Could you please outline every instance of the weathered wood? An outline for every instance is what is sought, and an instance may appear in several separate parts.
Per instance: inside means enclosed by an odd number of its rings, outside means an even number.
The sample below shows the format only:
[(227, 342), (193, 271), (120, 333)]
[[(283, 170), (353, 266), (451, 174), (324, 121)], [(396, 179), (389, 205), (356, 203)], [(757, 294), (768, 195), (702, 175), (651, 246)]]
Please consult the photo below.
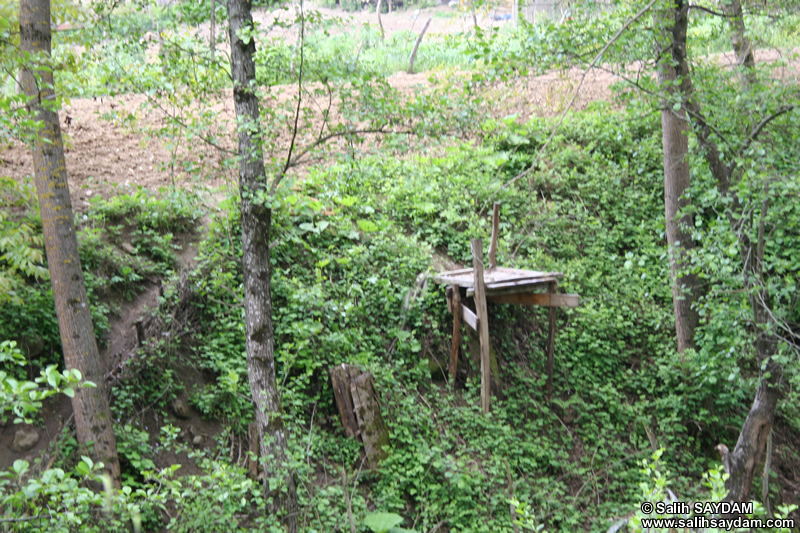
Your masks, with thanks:
[[(557, 307), (550, 307), (549, 314), (549, 325), (547, 347), (547, 364), (546, 368), (547, 374), (547, 397), (551, 399), (554, 359), (554, 342), (556, 327), (556, 319)], [(549, 289), (551, 293), (556, 293), (558, 288), (558, 281), (551, 282)]]
[(579, 296), (575, 294), (532, 293), (524, 293), (492, 294), (492, 290), (487, 290), (487, 302), (496, 303), (520, 305), (533, 305), (547, 307), (568, 307), (573, 308), (579, 306)]
[(350, 387), (355, 415), (358, 422), (360, 436), (364, 445), (368, 466), (373, 470), (377, 469), (380, 462), (388, 455), (385, 447), (389, 445), (389, 436), (388, 429), (382, 417), (379, 398), (375, 388), (373, 376), (368, 372), (364, 372), (353, 380)]
[(490, 245), (488, 252), (489, 259), (488, 264), (488, 269), (493, 270), (496, 266), (496, 261), (497, 243), (499, 235), (499, 221), (500, 203), (496, 201), (493, 206), (492, 229)]
[(330, 369), (336, 406), (339, 412), (346, 435), (361, 440), (364, 445), (367, 463), (371, 469), (375, 469), (386, 454), (384, 447), (389, 444), (388, 429), (382, 418), (379, 397), (376, 391), (372, 375), (355, 366), (342, 364)]
[(359, 368), (348, 365), (342, 364), (330, 369), (330, 373), (336, 406), (340, 414), (342, 424), (346, 436), (351, 437), (356, 437), (358, 433), (359, 427), (355, 417), (353, 404), (350, 391), (350, 384), (360, 372)]
[(534, 276), (510, 280), (501, 280), (489, 282), (486, 282), (487, 290), (518, 287), (520, 290), (524, 290), (525, 287), (543, 285), (558, 279), (556, 276), (542, 275), (544, 276)]
[[(508, 281), (486, 284), (487, 295), (513, 294), (522, 293), (530, 293), (540, 288), (549, 286), (549, 283), (558, 279), (554, 277), (544, 277), (529, 280), (517, 281)], [(466, 289), (467, 298), (474, 296), (474, 290), (471, 286)]]
[(460, 290), (456, 288), (452, 292), (451, 303), (454, 316), (454, 320), (451, 351), (450, 357), (449, 372), (451, 382), (455, 387), (456, 376), (458, 364), (458, 359), (461, 342), (461, 321), (462, 307), (460, 297)]
[[(529, 280), (533, 283), (550, 281), (549, 277), (555, 279), (563, 277), (563, 273), (559, 272), (543, 272), (502, 267), (497, 267), (492, 270), (485, 271), (484, 278), (484, 282), (491, 288), (493, 285), (501, 283), (512, 283)], [(474, 286), (474, 274), (473, 269), (460, 269), (452, 271), (443, 272), (433, 276), (435, 282), (441, 284), (470, 288)]]
[(488, 326), (488, 315), (485, 291), (482, 243), (479, 239), (473, 239), (471, 243), (473, 258), (473, 264), (475, 295), (474, 297), (478, 322), (478, 335), (480, 343), (481, 355), (481, 405), (483, 413), (488, 414), (490, 409), (491, 366), (490, 355), (490, 342)]
[(454, 287), (449, 285), (446, 289), (446, 295), (447, 309), (449, 313), (453, 313), (453, 293)]
[(465, 323), (473, 329), (473, 330), (478, 331), (479, 329), (479, 320), (477, 316), (471, 309), (467, 307), (463, 304), (461, 304), (461, 313)]

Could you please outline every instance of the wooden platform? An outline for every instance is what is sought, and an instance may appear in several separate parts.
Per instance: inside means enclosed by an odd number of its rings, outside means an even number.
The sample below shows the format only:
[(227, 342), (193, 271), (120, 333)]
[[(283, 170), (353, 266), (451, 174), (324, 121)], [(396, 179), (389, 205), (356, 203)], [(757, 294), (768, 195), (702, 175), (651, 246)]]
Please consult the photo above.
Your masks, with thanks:
[[(484, 271), (484, 284), (486, 288), (486, 297), (488, 302), (521, 305), (535, 305), (549, 307), (578, 307), (579, 299), (577, 295), (552, 293), (546, 292), (552, 284), (564, 276), (562, 272), (545, 272), (499, 267)], [(465, 296), (469, 298), (474, 297), (474, 269), (469, 268), (443, 272), (432, 277), (436, 283), (454, 287), (466, 288)]]
[[(575, 307), (579, 305), (578, 294), (558, 294), (558, 282), (564, 275), (560, 272), (545, 272), (499, 267), (495, 266), (499, 225), (499, 204), (495, 202), (493, 216), (493, 228), (487, 262), (484, 266), (481, 240), (477, 239), (471, 241), (473, 267), (439, 273), (433, 277), (435, 282), (447, 286), (447, 298), (448, 310), (454, 314), (453, 334), (449, 372), (453, 383), (457, 371), (458, 357), (461, 341), (461, 320), (478, 333), (481, 357), (481, 402), (483, 412), (489, 413), (491, 370), (487, 303), (522, 305), (534, 305), (550, 307), (547, 347), (547, 395), (551, 395), (557, 307)], [(472, 298), (472, 306), (461, 303)]]

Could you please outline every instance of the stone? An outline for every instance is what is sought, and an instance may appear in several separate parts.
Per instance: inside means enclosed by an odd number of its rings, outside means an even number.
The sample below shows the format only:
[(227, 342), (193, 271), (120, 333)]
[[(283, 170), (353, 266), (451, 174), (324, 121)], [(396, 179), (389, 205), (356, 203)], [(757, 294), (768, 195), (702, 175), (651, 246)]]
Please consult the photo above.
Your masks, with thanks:
[(175, 399), (172, 403), (172, 409), (173, 413), (177, 418), (184, 419), (188, 419), (190, 416), (190, 409), (186, 401), (182, 399)]
[(195, 435), (192, 441), (193, 446), (201, 446), (203, 443), (204, 439), (202, 435)]
[(135, 249), (132, 244), (125, 242), (121, 244), (121, 246), (124, 251), (130, 255), (135, 255)]
[(12, 449), (17, 452), (22, 452), (30, 450), (38, 443), (40, 436), (37, 430), (31, 426), (24, 426), (16, 431), (14, 438)]

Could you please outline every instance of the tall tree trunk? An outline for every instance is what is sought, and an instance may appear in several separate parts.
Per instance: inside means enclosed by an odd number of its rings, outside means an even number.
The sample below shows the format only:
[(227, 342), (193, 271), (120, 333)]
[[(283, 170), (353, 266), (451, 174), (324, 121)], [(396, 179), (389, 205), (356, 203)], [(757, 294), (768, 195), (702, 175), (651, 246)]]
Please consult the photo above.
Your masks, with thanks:
[[(670, 9), (659, 12), (656, 16), (657, 27), (662, 29), (658, 75), (660, 85), (664, 93), (661, 106), (664, 176), (666, 233), (668, 245), (678, 352), (683, 353), (686, 349), (694, 347), (694, 332), (699, 321), (698, 311), (691, 306), (699, 294), (698, 278), (694, 274), (681, 273), (687, 254), (694, 246), (690, 233), (684, 228), (691, 227), (691, 216), (678, 217), (678, 213), (690, 203), (685, 194), (690, 185), (690, 169), (688, 159), (688, 142), (689, 124), (684, 102), (686, 97), (673, 82), (679, 77), (672, 51), (678, 46), (685, 48), (687, 18), (675, 16), (680, 12)], [(673, 109), (674, 104), (681, 105), (678, 109)]]
[[(79, 370), (85, 379), (94, 382), (97, 388), (78, 388), (72, 400), (77, 437), (81, 444), (94, 443), (92, 457), (101, 461), (116, 484), (120, 483), (120, 470), (112, 421), (104, 385), (103, 370), (97, 345), (79, 257), (58, 115), (54, 108), (53, 72), (49, 68), (41, 67), (33, 71), (25, 69), (22, 76), (24, 90), (29, 99), (29, 107), (36, 115), (38, 129), (33, 148), (33, 163), (47, 258), (66, 367)], [(35, 56), (42, 53), (49, 59), (51, 53), (50, 0), (20, 0), (20, 37), (21, 49)]]
[[(259, 104), (255, 89), (255, 42), (251, 33), (253, 25), (250, 0), (228, 0), (231, 49), (231, 66), (234, 83), (234, 98), (237, 120), (240, 126), (238, 134), (240, 166), (241, 215), (243, 252), (244, 294), (248, 375), (258, 431), (261, 458), (272, 461), (265, 466), (264, 490), (267, 501), (271, 501), (269, 513), (284, 513), (284, 524), (290, 533), (297, 531), (297, 497), (294, 476), (287, 466), (287, 437), (282, 414), (275, 367), (273, 329), (271, 314), (271, 274), (269, 248), (270, 239), (271, 209), (259, 200), (259, 193), (269, 194), (261, 146)], [(276, 494), (269, 494), (269, 477), (280, 481)], [(249, 39), (243, 40), (238, 36), (241, 31), (247, 32)]]
[[(779, 342), (775, 334), (769, 295), (762, 271), (765, 233), (764, 225), (768, 206), (767, 191), (762, 206), (757, 243), (751, 242), (748, 231), (739, 225), (747, 222), (748, 217), (742, 215), (743, 206), (737, 197), (732, 181), (736, 174), (733, 168), (723, 162), (718, 145), (712, 135), (712, 130), (695, 97), (686, 50), (686, 32), (689, 6), (687, 0), (677, 0), (672, 9), (675, 23), (672, 29), (672, 58), (685, 106), (698, 142), (721, 195), (732, 199), (727, 219), (737, 235), (742, 263), (743, 288), (750, 294), (750, 303), (753, 315), (752, 330), (757, 360), (763, 370), (754, 402), (744, 423), (733, 452), (727, 453), (727, 448), (723, 447), (723, 463), (731, 474), (726, 484), (727, 491), (726, 501), (748, 501), (752, 484), (759, 463), (764, 455), (768, 436), (772, 428), (776, 406), (779, 399), (783, 368), (773, 357), (776, 353)], [(754, 63), (744, 67), (754, 69)], [(741, 18), (742, 36), (744, 26)]]
[[(754, 402), (743, 425), (734, 450), (726, 459), (730, 476), (726, 483), (726, 501), (747, 501), (760, 462), (764, 459), (773, 425), (783, 373), (782, 365), (772, 358), (778, 350), (779, 340), (771, 329), (774, 325), (767, 283), (763, 276), (763, 265), (765, 242), (765, 222), (769, 201), (768, 188), (765, 186), (756, 243), (751, 242), (746, 231), (737, 231), (740, 247), (740, 253), (743, 263), (743, 285), (750, 293), (750, 303), (753, 314), (753, 330), (757, 360), (763, 369)], [(744, 91), (751, 89), (757, 82), (753, 49), (746, 32), (741, 0), (728, 0), (724, 10), (728, 18), (730, 39), (736, 57), (740, 82)], [(729, 181), (741, 178), (741, 171), (731, 167)], [(765, 508), (770, 504), (764, 501)]]

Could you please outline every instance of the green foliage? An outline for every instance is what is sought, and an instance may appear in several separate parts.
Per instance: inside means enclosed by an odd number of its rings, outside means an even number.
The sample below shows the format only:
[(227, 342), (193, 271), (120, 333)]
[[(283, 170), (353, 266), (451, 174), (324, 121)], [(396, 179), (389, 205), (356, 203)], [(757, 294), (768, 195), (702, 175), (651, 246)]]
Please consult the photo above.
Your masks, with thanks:
[(30, 424), (35, 413), (41, 409), (42, 403), (46, 398), (62, 393), (71, 398), (75, 396), (75, 387), (96, 387), (94, 383), (87, 381), (82, 381), (81, 373), (76, 369), (71, 369), (63, 372), (59, 371), (57, 365), (50, 365), (40, 370), (40, 376), (31, 381), (19, 378), (19, 372), (8, 371), (14, 366), (26, 366), (26, 361), (24, 355), (16, 346), (16, 341), (0, 341), (0, 418), (5, 423), (7, 419), (7, 411), (11, 411), (15, 416), (14, 423), (24, 422)]
[[(670, 489), (672, 482), (672, 475), (661, 458), (665, 451), (662, 447), (653, 453), (650, 459), (639, 460), (642, 474), (646, 475), (646, 480), (640, 483), (641, 495), (640, 502), (662, 502), (671, 503), (675, 501), (681, 501)], [(702, 484), (710, 491), (709, 498), (694, 500), (698, 502), (721, 502), (727, 494), (725, 483), (729, 475), (723, 471), (721, 465), (717, 465), (702, 474)], [(640, 533), (644, 531), (642, 524), (642, 518), (671, 518), (677, 516), (673, 514), (663, 514), (655, 512), (646, 514), (639, 509), (627, 520), (628, 530), (634, 533)], [(797, 505), (780, 505), (773, 517), (777, 518), (784, 518), (796, 509)], [(767, 519), (766, 509), (759, 503), (754, 501), (755, 505), (754, 513), (745, 515), (749, 518)], [(789, 533), (789, 528), (765, 528), (765, 530), (777, 533)], [(710, 533), (720, 533), (727, 529), (717, 528), (705, 528)]]

